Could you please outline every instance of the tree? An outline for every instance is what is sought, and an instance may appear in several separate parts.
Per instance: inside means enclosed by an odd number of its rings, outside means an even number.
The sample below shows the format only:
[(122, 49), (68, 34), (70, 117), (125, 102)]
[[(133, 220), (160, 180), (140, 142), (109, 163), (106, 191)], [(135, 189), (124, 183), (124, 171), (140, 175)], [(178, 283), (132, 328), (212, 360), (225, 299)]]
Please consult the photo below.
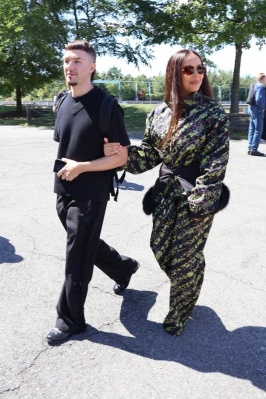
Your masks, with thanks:
[[(232, 75), (233, 77), (232, 71), (219, 70), (211, 68), (208, 72), (208, 77), (212, 87), (214, 94), (215, 98), (221, 101), (227, 101), (231, 98), (232, 82)], [(247, 97), (248, 91), (251, 83), (255, 82), (255, 77), (248, 76), (244, 77), (240, 77), (239, 98), (240, 101), (245, 101)]]
[(165, 80), (165, 76), (156, 76), (153, 78), (152, 87), (152, 99), (155, 100), (162, 101), (164, 97)]
[(239, 112), (239, 95), (240, 73), (242, 50), (250, 48), (252, 39), (256, 37), (256, 44), (261, 48), (265, 43), (266, 34), (265, 27), (265, 18), (266, 0), (220, 0), (216, 1), (206, 0), (170, 0), (163, 6), (163, 10), (166, 14), (165, 18), (161, 17), (159, 24), (151, 18), (149, 19), (150, 29), (150, 35), (154, 37), (153, 43), (166, 43), (177, 44), (192, 47), (207, 56), (215, 50), (219, 50), (223, 48), (227, 45), (234, 45), (235, 49), (235, 60), (233, 73), (231, 101), (231, 112)]
[(144, 41), (146, 33), (146, 17), (154, 12), (157, 1), (137, 0), (133, 1), (121, 0), (94, 0), (89, 2), (81, 0), (34, 0), (14, 0), (10, 1), (0, 0), (0, 71), (1, 93), (16, 91), (17, 111), (22, 109), (21, 97), (44, 84), (62, 75), (60, 60), (65, 43), (76, 38), (87, 39), (93, 44), (98, 54), (110, 54), (127, 60), (137, 66), (142, 63), (147, 65), (152, 54), (148, 49), (149, 39)]
[(47, 3), (41, 5), (37, 2), (29, 1), (14, 0), (11, 2), (0, 0), (0, 76), (2, 83), (2, 88), (3, 92), (16, 90), (17, 111), (22, 111), (22, 103), (21, 98), (28, 93), (34, 88), (41, 87), (44, 83), (57, 77), (61, 72), (60, 50), (58, 50), (60, 42), (65, 42), (66, 37), (66, 33), (59, 20), (54, 18), (48, 8)]
[(158, 8), (158, 1), (137, 0), (133, 1), (123, 0), (95, 0), (91, 1), (83, 0), (65, 0), (60, 2), (67, 12), (67, 18), (70, 31), (70, 37), (88, 39), (93, 45), (96, 51), (99, 55), (103, 55), (107, 54), (126, 59), (129, 63), (133, 63), (137, 66), (141, 63), (148, 65), (148, 61), (153, 56), (147, 46), (150, 42), (146, 35), (146, 21), (149, 16), (154, 14)]

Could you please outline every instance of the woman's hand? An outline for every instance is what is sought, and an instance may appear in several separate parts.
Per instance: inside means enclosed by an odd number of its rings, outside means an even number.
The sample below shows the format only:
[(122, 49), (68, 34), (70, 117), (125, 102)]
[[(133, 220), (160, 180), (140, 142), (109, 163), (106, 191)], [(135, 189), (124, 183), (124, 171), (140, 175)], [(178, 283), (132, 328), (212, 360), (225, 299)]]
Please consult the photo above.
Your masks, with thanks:
[(107, 156), (113, 155), (118, 153), (123, 147), (118, 142), (114, 143), (109, 143), (107, 138), (104, 138), (104, 155)]

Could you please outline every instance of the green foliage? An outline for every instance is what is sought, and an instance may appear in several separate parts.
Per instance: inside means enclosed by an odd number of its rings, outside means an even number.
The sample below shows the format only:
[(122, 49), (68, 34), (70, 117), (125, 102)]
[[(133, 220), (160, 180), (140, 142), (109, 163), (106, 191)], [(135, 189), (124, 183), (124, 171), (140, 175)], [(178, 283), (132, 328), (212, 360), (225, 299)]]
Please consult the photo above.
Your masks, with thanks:
[[(164, 93), (165, 75), (154, 76), (153, 78), (147, 78), (144, 74), (137, 77), (129, 75), (123, 75), (121, 71), (115, 67), (113, 67), (105, 73), (97, 73), (95, 79), (98, 80), (106, 80), (114, 78), (115, 80), (120, 81), (120, 92), (118, 84), (95, 83), (95, 85), (99, 86), (106, 92), (117, 97), (124, 101), (130, 101), (141, 100), (138, 96), (138, 90), (141, 89), (145, 95), (142, 100), (149, 101), (163, 101)], [(231, 71), (225, 71), (218, 69), (210, 68), (208, 71), (208, 77), (214, 92), (215, 98), (224, 101), (229, 101), (232, 85), (232, 81), (233, 75)], [(39, 100), (48, 100), (52, 101), (55, 95), (60, 91), (66, 89), (64, 78), (61, 75), (61, 80), (56, 79), (49, 83), (45, 83), (42, 87), (32, 90), (28, 95), (23, 98), (24, 101), (31, 101), (35, 102)], [(240, 77), (240, 85), (239, 100), (245, 102), (250, 84), (255, 81), (256, 78), (248, 75), (244, 77)], [(149, 98), (149, 93), (148, 86), (150, 83), (151, 94), (151, 98)]]
[(124, 115), (126, 127), (129, 134), (134, 136), (143, 137), (145, 126), (146, 119), (147, 115), (155, 106), (154, 104), (122, 104), (122, 106), (124, 110)]
[(21, 96), (25, 95), (35, 88), (41, 87), (45, 82), (49, 82), (61, 74), (61, 52), (59, 49), (66, 39), (66, 31), (61, 23), (56, 20), (51, 13), (48, 8), (47, 2), (38, 3), (19, 0), (14, 0), (11, 2), (0, 0), (0, 73), (1, 85), (0, 94), (10, 93), (15, 88), (18, 105), (21, 109)]
[(154, 76), (152, 87), (152, 98), (153, 100), (162, 101), (164, 97), (165, 78), (165, 76), (156, 76), (155, 78)]
[[(221, 101), (228, 101), (231, 96), (233, 76), (233, 72), (214, 69), (210, 69), (208, 72), (208, 77), (214, 93), (215, 98)], [(247, 76), (245, 77), (240, 77), (239, 101), (245, 101), (247, 97), (249, 88), (251, 83), (255, 81), (255, 77)]]
[[(131, 104), (133, 105), (122, 104), (125, 114), (125, 122), (128, 133), (130, 137), (142, 139), (145, 127), (146, 118), (148, 113), (152, 110), (155, 105), (149, 104)], [(47, 109), (37, 109), (34, 111), (30, 121), (30, 126), (37, 127), (54, 128), (54, 123), (55, 119), (51, 108)], [(27, 124), (26, 112), (24, 112), (24, 116), (17, 117), (13, 111), (11, 107), (6, 107), (0, 106), (0, 125), (13, 125), (26, 126)], [(246, 139), (247, 132), (246, 129), (240, 129), (236, 131), (230, 132), (231, 139)], [(4, 116), (2, 115), (9, 113), (9, 116)], [(246, 120), (246, 116), (244, 119)]]
[(136, 0), (132, 2), (124, 0), (96, 0), (92, 1), (72, 0), (41, 0), (37, 1), (29, 0), (14, 0), (10, 1), (0, 0), (0, 96), (7, 96), (15, 91), (18, 109), (22, 110), (21, 98), (30, 92), (35, 91), (50, 81), (61, 77), (61, 58), (64, 45), (67, 41), (77, 38), (90, 39), (98, 54), (108, 54), (123, 58), (136, 65), (142, 63), (147, 65), (151, 55), (147, 47), (148, 41), (145, 41), (146, 28), (145, 17), (148, 13), (153, 13), (157, 2), (152, 1)]
[[(125, 114), (125, 122), (128, 133), (132, 136), (141, 138), (144, 132), (146, 117), (149, 112), (153, 109), (154, 105), (148, 104), (135, 104), (129, 105), (125, 104), (121, 104), (124, 110)], [(37, 108), (37, 109), (33, 107), (30, 125), (38, 127), (43, 126), (47, 128), (53, 128), (55, 119), (51, 108)], [(4, 106), (0, 106), (0, 125), (19, 125), (23, 126), (27, 124), (26, 112), (24, 108), (24, 117), (17, 117), (14, 111), (14, 107)]]
[(133, 1), (123, 0), (94, 0), (89, 2), (86, 0), (72, 0), (68, 1), (63, 1), (69, 23), (71, 37), (76, 39), (76, 37), (90, 40), (99, 55), (111, 54), (119, 58), (123, 58), (136, 65), (140, 63), (147, 64), (151, 55), (147, 48), (146, 31), (146, 15), (153, 14), (158, 2), (154, 1), (137, 0)]
[[(168, 23), (171, 21), (171, 25), (165, 34), (164, 42), (176, 43), (176, 38), (181, 45), (192, 44), (210, 54), (214, 49), (219, 50), (226, 45), (230, 45), (236, 43), (242, 43), (243, 48), (250, 48), (250, 42), (253, 36), (258, 37), (258, 44), (263, 46), (265, 37), (265, 12), (266, 0), (220, 0), (216, 1), (206, 0), (188, 0), (186, 1), (168, 1), (165, 10), (169, 17)], [(182, 36), (179, 35), (182, 29)], [(155, 36), (155, 43), (157, 41)]]
[(231, 112), (237, 112), (238, 108), (240, 79), (240, 70), (242, 49), (249, 49), (251, 45), (251, 39), (256, 38), (256, 44), (261, 48), (265, 43), (266, 34), (265, 25), (265, 18), (266, 0), (220, 0), (216, 1), (208, 0), (191, 0), (183, 1), (171, 0), (166, 2), (165, 7), (162, 6), (162, 11), (166, 13), (158, 25), (158, 21), (150, 17), (149, 22), (151, 26), (150, 33), (153, 43), (165, 43), (178, 44), (198, 50), (203, 55), (203, 59), (208, 57), (215, 50), (219, 50), (228, 45), (233, 45), (235, 48), (235, 67), (233, 72), (231, 104)]
[[(14, 0), (10, 1), (0, 0), (0, 97), (15, 96), (18, 108), (22, 109), (21, 98), (27, 96), (31, 98), (51, 96), (65, 86), (61, 66), (62, 50), (66, 42), (75, 38), (82, 38), (90, 40), (99, 55), (107, 54), (126, 59), (128, 63), (148, 65), (152, 55), (149, 46), (155, 43), (168, 43), (192, 46), (201, 51), (206, 58), (214, 49), (218, 50), (229, 44), (236, 47), (236, 60), (232, 83), (232, 103), (238, 102), (241, 54), (243, 48), (249, 48), (251, 38), (256, 37), (258, 46), (263, 46), (265, 42), (265, 24), (264, 19), (266, 0), (229, 0), (225, 1), (197, 0), (179, 1), (175, 0), (163, 1), (149, 0), (94, 0), (89, 2), (85, 0)], [(130, 77), (122, 77), (119, 68), (115, 67), (108, 71), (109, 79), (124, 80), (124, 84), (120, 88), (116, 85), (104, 86), (106, 90), (119, 97), (124, 96), (132, 100), (141, 95), (143, 99), (163, 99), (164, 78), (154, 78), (150, 86), (145, 76), (140, 76), (137, 80)]]

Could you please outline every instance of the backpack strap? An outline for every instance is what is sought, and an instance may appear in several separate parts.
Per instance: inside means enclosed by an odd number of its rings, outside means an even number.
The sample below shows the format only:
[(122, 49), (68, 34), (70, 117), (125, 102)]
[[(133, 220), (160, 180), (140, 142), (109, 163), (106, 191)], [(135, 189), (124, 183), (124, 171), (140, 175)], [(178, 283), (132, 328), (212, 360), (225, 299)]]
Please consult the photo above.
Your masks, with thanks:
[(59, 109), (63, 101), (64, 101), (68, 94), (68, 91), (65, 91), (65, 92), (57, 101), (55, 105), (56, 111), (57, 113)]
[[(103, 134), (104, 136), (108, 131), (110, 126), (113, 106), (117, 101), (115, 97), (108, 94), (105, 94), (105, 96), (102, 101), (100, 108), (99, 119), (99, 124), (100, 130)], [(122, 170), (119, 168), (110, 171), (112, 178), (112, 180), (110, 190), (111, 195), (113, 196), (115, 201), (117, 201), (117, 199), (119, 192), (119, 186), (123, 181), (125, 177), (126, 172), (125, 170), (120, 178), (118, 178), (117, 170)], [(116, 189), (115, 191), (114, 184), (114, 179), (116, 183)]]
[(250, 88), (246, 102), (246, 103), (250, 105), (254, 105), (256, 104), (255, 95), (255, 91), (254, 93), (255, 87), (256, 82), (255, 82), (250, 85)]
[(111, 120), (112, 110), (114, 103), (118, 101), (115, 97), (108, 94), (105, 94), (105, 96), (101, 104), (99, 118), (99, 126), (102, 133), (107, 133), (109, 129)]

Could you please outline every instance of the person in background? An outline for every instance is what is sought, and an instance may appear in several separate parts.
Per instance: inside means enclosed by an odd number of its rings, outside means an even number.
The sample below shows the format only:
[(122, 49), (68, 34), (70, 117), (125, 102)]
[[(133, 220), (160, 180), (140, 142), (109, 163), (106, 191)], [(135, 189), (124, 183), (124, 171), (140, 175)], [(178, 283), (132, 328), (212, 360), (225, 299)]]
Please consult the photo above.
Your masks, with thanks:
[[(263, 128), (262, 135), (260, 141), (260, 143), (266, 143), (266, 112), (264, 112), (264, 117)], [(264, 88), (265, 90), (266, 91), (266, 85)], [(265, 93), (265, 100), (266, 98), (266, 92)]]
[(265, 89), (266, 81), (266, 76), (264, 73), (260, 73), (257, 77), (257, 80), (254, 86), (254, 103), (249, 106), (247, 112), (250, 117), (248, 135), (248, 155), (255, 156), (260, 156), (264, 157), (266, 155), (258, 150), (259, 145), (263, 130), (264, 118), (264, 113), (266, 105)]
[[(127, 155), (127, 147), (130, 143), (125, 127), (122, 109), (117, 102), (113, 105), (108, 136), (110, 141), (121, 141), (123, 147), (120, 153), (109, 157), (104, 157), (103, 146), (103, 136), (99, 124), (99, 117), (100, 109), (105, 93), (99, 88), (93, 86), (92, 81), (96, 66), (96, 54), (93, 48), (87, 41), (77, 40), (66, 45), (64, 57), (64, 72), (67, 84), (71, 88), (58, 110), (55, 124), (54, 139), (58, 144), (57, 160), (55, 164), (55, 174), (54, 191), (57, 196), (56, 207), (59, 218), (67, 233), (65, 272), (65, 278), (57, 306), (57, 317), (55, 326), (49, 333), (46, 338), (49, 345), (58, 345), (66, 341), (74, 334), (82, 332), (85, 328), (84, 306), (88, 289), (88, 285), (92, 277), (94, 264), (107, 275), (115, 281), (114, 292), (119, 295), (126, 289), (132, 276), (139, 269), (139, 263), (135, 260), (121, 255), (100, 238), (106, 208), (113, 182), (113, 175), (109, 171), (126, 163)], [(93, 170), (91, 165), (96, 158), (96, 166)]]
[[(224, 109), (213, 98), (205, 67), (199, 54), (194, 51), (185, 49), (177, 52), (170, 57), (166, 70), (164, 102), (151, 111), (147, 117), (144, 137), (140, 146), (133, 145), (129, 146), (127, 163), (125, 168), (129, 173), (137, 174), (147, 171), (161, 164), (159, 176), (151, 192), (151, 206), (149, 211), (154, 219), (150, 242), (151, 247), (157, 261), (170, 280), (170, 290), (169, 311), (164, 320), (163, 327), (167, 333), (176, 336), (180, 335), (198, 299), (203, 282), (205, 267), (204, 248), (216, 213), (219, 207), (229, 155), (229, 123)], [(105, 156), (112, 156), (121, 150), (119, 143), (107, 143), (105, 147)]]

